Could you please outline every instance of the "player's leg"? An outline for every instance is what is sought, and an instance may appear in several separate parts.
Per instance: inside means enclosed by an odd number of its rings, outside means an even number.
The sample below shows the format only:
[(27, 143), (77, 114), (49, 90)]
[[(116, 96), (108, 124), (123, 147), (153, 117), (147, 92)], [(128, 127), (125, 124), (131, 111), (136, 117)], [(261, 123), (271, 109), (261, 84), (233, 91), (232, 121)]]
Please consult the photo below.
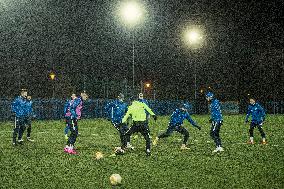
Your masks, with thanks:
[(19, 118), (15, 117), (14, 125), (13, 134), (12, 141), (13, 145), (16, 145), (17, 144), (17, 140), (16, 139), (19, 132), (19, 125), (20, 127), (19, 122)]
[(140, 125), (141, 129), (140, 132), (143, 136), (146, 142), (146, 155), (149, 156), (151, 155), (151, 143), (149, 127), (148, 128), (147, 122), (141, 122)]
[(22, 139), (25, 129), (25, 118), (19, 118), (19, 130), (18, 137), (18, 141), (21, 145), (23, 143), (23, 139)]
[(64, 135), (66, 140), (68, 140), (68, 133), (70, 129), (70, 124), (69, 126), (68, 121), (66, 117), (66, 125), (64, 131)]
[(184, 136), (184, 139), (182, 144), (181, 149), (188, 149), (190, 148), (186, 147), (187, 141), (188, 143), (189, 136), (189, 132), (184, 127), (180, 127), (180, 128), (176, 130), (178, 132)]
[(218, 146), (219, 150), (219, 151), (223, 151), (222, 144), (220, 136), (220, 133), (219, 135), (222, 123), (220, 122), (218, 122), (216, 126), (215, 132), (216, 140), (216, 145)]
[(223, 151), (223, 149), (221, 145), (221, 140), (219, 134), (221, 125), (222, 124), (214, 121), (213, 120), (210, 132), (210, 134), (215, 143), (216, 147), (217, 148), (213, 151), (214, 153), (219, 151)]
[(251, 122), (249, 130), (249, 134), (250, 138), (248, 142), (248, 144), (254, 144), (254, 129), (256, 126), (256, 124), (252, 122)]
[(133, 151), (134, 147), (131, 145), (130, 141), (130, 137), (129, 135), (125, 135), (125, 134), (129, 129), (127, 125), (125, 124), (120, 124), (120, 131), (119, 129), (121, 142), (123, 145), (123, 142), (124, 138), (125, 138), (127, 145), (126, 144), (127, 149), (132, 149)]
[(123, 139), (122, 149), (125, 149), (127, 146), (127, 141), (129, 140), (130, 142), (130, 138), (132, 134), (138, 132), (139, 128), (139, 126), (137, 122), (133, 122), (133, 124), (125, 133), (122, 138), (123, 138), (122, 141)]
[(260, 126), (260, 124), (258, 125), (257, 126), (262, 138), (261, 144), (267, 144), (266, 137), (266, 136), (262, 127), (262, 123)]
[(159, 135), (154, 139), (153, 144), (154, 146), (157, 145), (159, 139), (162, 138), (167, 138), (168, 137), (173, 133), (174, 129), (171, 125), (169, 125), (166, 131), (167, 132), (162, 133)]
[(26, 122), (27, 128), (27, 140), (31, 142), (33, 142), (35, 141), (31, 139), (31, 135), (32, 127), (31, 119), (32, 118), (28, 117)]
[(69, 153), (72, 154), (77, 154), (77, 153), (74, 147), (76, 140), (76, 139), (78, 135), (78, 131), (77, 120), (75, 119), (71, 119), (70, 129), (71, 133), (68, 139), (69, 149)]

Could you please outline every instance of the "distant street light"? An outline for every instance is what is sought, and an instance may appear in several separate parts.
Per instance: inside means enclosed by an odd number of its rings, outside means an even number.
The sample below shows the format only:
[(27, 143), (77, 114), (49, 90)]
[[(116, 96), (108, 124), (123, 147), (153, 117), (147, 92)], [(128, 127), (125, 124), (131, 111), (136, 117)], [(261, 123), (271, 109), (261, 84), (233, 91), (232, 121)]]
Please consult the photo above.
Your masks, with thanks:
[(49, 75), (49, 76), (53, 83), (52, 82), (53, 86), (53, 89), (52, 98), (56, 97), (55, 96), (55, 82), (56, 74), (53, 72), (52, 71)]
[(50, 75), (49, 75), (51, 80), (55, 80), (56, 75), (55, 74), (54, 72), (51, 72)]
[(145, 84), (146, 88), (150, 88), (151, 86), (151, 84), (149, 83), (147, 83)]
[[(143, 6), (137, 1), (133, 0), (129, 1), (124, 1), (120, 6), (120, 15), (123, 23), (125, 23), (127, 27), (132, 28), (138, 24), (142, 19), (145, 12), (145, 10)], [(135, 42), (134, 44), (135, 36), (135, 32), (133, 29), (132, 34), (132, 85), (133, 91), (134, 93), (135, 83)]]

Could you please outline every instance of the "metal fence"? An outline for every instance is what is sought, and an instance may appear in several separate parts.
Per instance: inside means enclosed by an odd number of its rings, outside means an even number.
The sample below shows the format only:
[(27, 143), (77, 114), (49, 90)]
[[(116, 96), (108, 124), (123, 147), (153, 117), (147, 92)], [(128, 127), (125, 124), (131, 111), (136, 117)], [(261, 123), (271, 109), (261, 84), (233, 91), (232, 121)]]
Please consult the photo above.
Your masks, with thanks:
[[(63, 118), (63, 111), (65, 100), (53, 99), (33, 99), (33, 108), (37, 119), (42, 120), (54, 119), (55, 120)], [(85, 100), (81, 117), (86, 118), (104, 118), (105, 114), (104, 109), (105, 105), (111, 101), (110, 99), (90, 99), (86, 101)], [(152, 110), (158, 115), (169, 115), (182, 103), (187, 101), (171, 100), (149, 100), (149, 105)], [(246, 113), (247, 103), (231, 102), (223, 102), (221, 107), (224, 114), (233, 114)], [(11, 108), (11, 104), (13, 100), (9, 99), (0, 99), (0, 120), (7, 120), (11, 119), (12, 115)], [(264, 107), (267, 113), (274, 114), (284, 114), (284, 101), (279, 102), (268, 102), (262, 104)], [(190, 113), (204, 114), (208, 114), (208, 106), (206, 102), (196, 104), (188, 102), (192, 105)]]

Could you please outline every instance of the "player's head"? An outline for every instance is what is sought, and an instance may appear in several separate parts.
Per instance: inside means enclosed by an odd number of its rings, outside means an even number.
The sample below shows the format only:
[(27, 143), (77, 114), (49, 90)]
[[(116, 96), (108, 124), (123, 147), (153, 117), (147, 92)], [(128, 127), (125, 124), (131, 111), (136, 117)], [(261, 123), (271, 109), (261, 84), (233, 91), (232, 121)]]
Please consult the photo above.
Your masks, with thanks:
[(254, 105), (256, 102), (255, 98), (250, 97), (252, 98), (249, 99), (251, 105)]
[(138, 99), (141, 99), (139, 100), (143, 99), (143, 93), (139, 93), (138, 95)]
[(27, 100), (31, 100), (33, 98), (31, 96), (27, 96)]
[(186, 111), (190, 110), (190, 104), (188, 103), (185, 103), (181, 104), (181, 109), (182, 111)]
[(213, 99), (214, 95), (212, 92), (207, 92), (206, 95), (206, 100), (209, 101)]
[(72, 93), (71, 98), (73, 100), (75, 100), (77, 97), (75, 93)]
[(88, 95), (85, 90), (81, 92), (80, 95), (82, 99), (83, 101), (84, 99), (84, 101), (88, 99)]
[(121, 93), (120, 92), (117, 98), (119, 99), (117, 100), (124, 101), (124, 95)]
[(20, 93), (22, 97), (27, 98), (28, 93), (27, 89), (21, 89)]

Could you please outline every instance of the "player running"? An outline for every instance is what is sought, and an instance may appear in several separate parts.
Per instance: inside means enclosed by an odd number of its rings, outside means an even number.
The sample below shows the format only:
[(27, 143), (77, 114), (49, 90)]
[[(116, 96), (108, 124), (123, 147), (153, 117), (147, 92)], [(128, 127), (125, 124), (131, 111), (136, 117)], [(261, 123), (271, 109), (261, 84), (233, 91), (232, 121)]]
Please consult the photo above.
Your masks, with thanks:
[[(28, 121), (29, 113), (29, 108), (27, 104), (27, 89), (22, 89), (21, 92), (20, 96), (17, 97), (12, 103), (12, 111), (15, 115), (15, 126), (13, 131), (12, 144), (15, 145), (18, 143), (22, 145), (23, 141), (22, 137), (25, 130), (25, 127)], [(17, 136), (18, 134), (18, 141), (16, 141)]]
[[(132, 104), (128, 107), (128, 110), (125, 116), (123, 117), (122, 122), (122, 123), (126, 123), (127, 119), (131, 116), (132, 120), (132, 127), (126, 132), (125, 137), (126, 138), (130, 137), (133, 133), (140, 132), (143, 136), (146, 142), (146, 155), (149, 156), (151, 155), (150, 149), (151, 147), (151, 141), (149, 135), (149, 129), (147, 120), (145, 110), (147, 111), (153, 116), (154, 120), (157, 120), (157, 117), (149, 107), (144, 103), (140, 102), (136, 100), (133, 100)], [(126, 139), (124, 139), (124, 143), (122, 147), (122, 152), (124, 152), (123, 149), (125, 149), (127, 144), (126, 143)]]
[[(115, 129), (117, 129), (120, 134), (121, 145), (123, 145), (124, 137), (124, 136), (127, 130), (128, 132), (128, 127), (127, 124), (123, 123), (122, 124), (122, 119), (125, 114), (127, 111), (127, 105), (124, 101), (124, 95), (121, 93), (120, 93), (115, 101), (108, 103), (105, 108), (106, 113), (108, 118), (112, 123)], [(130, 136), (127, 136), (126, 140), (127, 144), (127, 148), (132, 149), (134, 149), (133, 148), (130, 143)]]
[(210, 135), (214, 141), (216, 145), (216, 149), (213, 152), (213, 153), (225, 151), (224, 150), (222, 147), (221, 139), (219, 134), (220, 132), (221, 125), (223, 124), (223, 117), (221, 111), (220, 102), (215, 97), (214, 99), (214, 95), (211, 91), (206, 94), (206, 98), (207, 100), (210, 104), (211, 119), (208, 121), (212, 124), (210, 132)]
[(181, 147), (182, 150), (187, 149), (189, 149), (186, 145), (189, 138), (189, 133), (186, 128), (183, 127), (183, 123), (186, 118), (192, 125), (200, 130), (201, 130), (201, 127), (196, 124), (192, 119), (189, 114), (188, 111), (190, 109), (190, 105), (186, 103), (184, 104), (182, 104), (180, 108), (176, 109), (172, 114), (170, 120), (167, 131), (161, 134), (153, 141), (153, 145), (155, 146), (160, 138), (164, 138), (168, 137), (175, 131), (180, 133), (185, 136)]
[(262, 139), (261, 144), (267, 144), (266, 137), (262, 127), (265, 119), (265, 112), (263, 108), (258, 104), (254, 98), (250, 98), (250, 104), (248, 107), (247, 116), (246, 114), (245, 122), (248, 123), (250, 115), (252, 116), (249, 132), (250, 138), (248, 142), (248, 144), (254, 144), (254, 140), (253, 138), (254, 136), (253, 131), (254, 133), (254, 128), (257, 127), (261, 135)]

